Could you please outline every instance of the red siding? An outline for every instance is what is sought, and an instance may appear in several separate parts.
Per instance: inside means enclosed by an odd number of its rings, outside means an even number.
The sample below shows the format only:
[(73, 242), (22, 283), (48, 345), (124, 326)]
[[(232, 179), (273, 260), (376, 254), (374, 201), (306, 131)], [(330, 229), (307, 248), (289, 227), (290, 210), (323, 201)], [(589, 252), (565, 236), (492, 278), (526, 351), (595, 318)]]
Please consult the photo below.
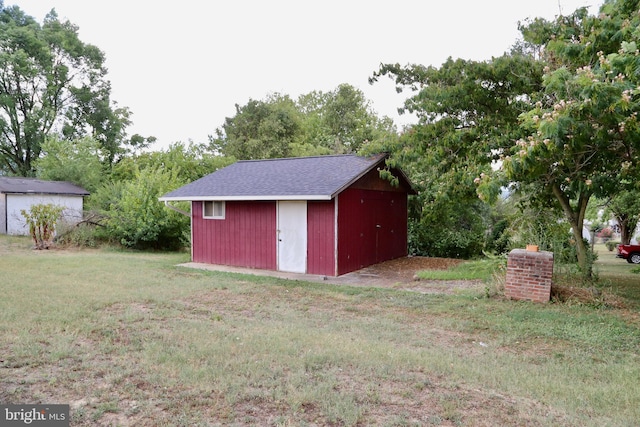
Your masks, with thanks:
[(202, 219), (202, 202), (194, 201), (192, 205), (192, 259), (197, 262), (274, 270), (277, 268), (276, 257), (276, 202), (227, 201), (225, 205), (225, 220)]
[(348, 188), (338, 196), (338, 275), (357, 270), (376, 263), (407, 255), (407, 193)]
[[(380, 179), (378, 171), (374, 169), (338, 195), (338, 216), (336, 225), (336, 201), (307, 201), (307, 273), (331, 276), (345, 274), (386, 260), (407, 256), (407, 192), (411, 192), (407, 185), (393, 186), (385, 180)], [(228, 265), (273, 270), (277, 269), (277, 201), (256, 202), (252, 201), (227, 201), (225, 220), (202, 219), (202, 202), (192, 202), (192, 257), (195, 262)]]
[(331, 276), (336, 275), (335, 268), (335, 216), (334, 212), (335, 200), (329, 201), (309, 201), (307, 205), (307, 273)]

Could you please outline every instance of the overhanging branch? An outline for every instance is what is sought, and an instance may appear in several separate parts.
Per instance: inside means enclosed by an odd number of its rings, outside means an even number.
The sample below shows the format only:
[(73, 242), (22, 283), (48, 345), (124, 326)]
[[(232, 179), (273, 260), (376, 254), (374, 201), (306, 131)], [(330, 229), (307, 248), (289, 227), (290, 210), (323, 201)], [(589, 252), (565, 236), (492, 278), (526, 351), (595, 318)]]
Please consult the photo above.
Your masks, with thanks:
[(166, 207), (167, 207), (175, 211), (188, 217), (192, 216), (191, 215), (185, 211), (178, 208), (170, 204), (169, 201), (165, 201), (164, 203)]

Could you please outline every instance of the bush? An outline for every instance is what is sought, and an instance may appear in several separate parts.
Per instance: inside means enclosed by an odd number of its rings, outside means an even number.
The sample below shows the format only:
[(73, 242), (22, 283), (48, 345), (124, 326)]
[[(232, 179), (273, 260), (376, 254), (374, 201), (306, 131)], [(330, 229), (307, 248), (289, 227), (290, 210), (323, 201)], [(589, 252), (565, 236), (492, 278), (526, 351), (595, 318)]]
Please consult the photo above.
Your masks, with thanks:
[(483, 230), (477, 226), (479, 224), (457, 224), (456, 226), (448, 225), (436, 227), (424, 221), (409, 220), (409, 234), (408, 241), (410, 254), (414, 255), (436, 257), (443, 257), (469, 259), (476, 257), (482, 254), (484, 243), (484, 239)]
[(508, 220), (504, 219), (500, 219), (492, 226), (487, 236), (485, 243), (485, 251), (489, 253), (499, 254), (503, 254), (509, 251), (509, 248), (511, 236), (511, 232), (509, 228), (510, 225)]
[(64, 246), (83, 247), (89, 247), (93, 248), (98, 246), (101, 239), (97, 229), (98, 228), (95, 224), (87, 222), (84, 222), (73, 225), (65, 224), (59, 228), (60, 231), (56, 237), (56, 243)]
[(613, 230), (609, 227), (605, 227), (596, 233), (596, 236), (606, 242), (610, 240), (613, 235)]
[(66, 207), (50, 204), (33, 204), (28, 211), (23, 209), (21, 213), (29, 227), (29, 231), (30, 235), (34, 241), (35, 248), (40, 249), (48, 249), (52, 244), (55, 233), (56, 225)]
[(149, 168), (136, 172), (136, 179), (126, 182), (107, 185), (99, 190), (97, 196), (92, 202), (96, 205), (102, 207), (102, 212), (106, 217), (104, 232), (111, 239), (127, 247), (141, 249), (168, 249), (173, 250), (181, 248), (188, 242), (188, 234), (190, 218), (167, 208), (157, 199), (162, 195), (182, 185), (178, 177), (177, 170), (166, 171), (161, 168)]
[(616, 249), (616, 248), (620, 243), (621, 242), (613, 241), (610, 240), (606, 242), (605, 241), (605, 245), (608, 250), (608, 251), (612, 251)]

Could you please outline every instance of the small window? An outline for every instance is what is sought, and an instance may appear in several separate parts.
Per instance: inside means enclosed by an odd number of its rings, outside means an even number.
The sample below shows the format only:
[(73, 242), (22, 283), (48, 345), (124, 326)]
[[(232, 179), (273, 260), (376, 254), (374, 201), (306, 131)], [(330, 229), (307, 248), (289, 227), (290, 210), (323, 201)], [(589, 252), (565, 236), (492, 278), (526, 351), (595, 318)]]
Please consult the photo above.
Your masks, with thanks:
[(214, 219), (225, 219), (225, 201), (203, 201), (203, 218)]

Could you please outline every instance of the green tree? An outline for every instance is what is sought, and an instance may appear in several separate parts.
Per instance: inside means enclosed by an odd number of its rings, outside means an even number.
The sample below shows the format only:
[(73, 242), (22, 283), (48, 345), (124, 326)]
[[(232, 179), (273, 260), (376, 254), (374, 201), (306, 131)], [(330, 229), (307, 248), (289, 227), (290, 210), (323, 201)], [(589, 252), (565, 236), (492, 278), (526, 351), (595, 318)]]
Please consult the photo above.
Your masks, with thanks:
[(155, 168), (161, 170), (175, 170), (180, 180), (186, 182), (191, 182), (211, 173), (236, 161), (234, 157), (221, 156), (211, 152), (207, 144), (202, 144), (177, 142), (170, 145), (167, 149), (141, 153), (124, 158), (112, 167), (112, 180), (129, 180), (134, 179), (139, 169)]
[(107, 177), (106, 167), (103, 162), (105, 155), (100, 143), (89, 137), (85, 137), (75, 141), (65, 140), (53, 136), (45, 139), (41, 147), (41, 156), (33, 162), (37, 177), (48, 180), (68, 181), (80, 186), (90, 192), (95, 191)]
[(301, 145), (316, 147), (326, 153), (356, 153), (367, 143), (396, 138), (396, 130), (392, 120), (386, 117), (379, 117), (373, 109), (369, 100), (366, 99), (362, 91), (348, 84), (341, 84), (334, 90), (330, 92), (316, 91), (300, 96), (297, 101), (297, 105), (303, 116)]
[(113, 239), (125, 246), (134, 248), (177, 249), (184, 245), (188, 239), (187, 231), (190, 218), (167, 208), (163, 204), (158, 202), (158, 198), (162, 195), (181, 186), (185, 183), (179, 179), (177, 171), (166, 171), (159, 168), (149, 168), (138, 171), (134, 180), (115, 185), (108, 183), (105, 191), (99, 191), (100, 194), (105, 193), (107, 197), (101, 196), (102, 203), (108, 203), (108, 209), (103, 212), (107, 219), (105, 223), (107, 234)]
[[(210, 152), (205, 144), (192, 144), (174, 143), (165, 150), (145, 152), (125, 157), (111, 167), (108, 176), (87, 201), (86, 206), (91, 213), (95, 223), (105, 225), (94, 230), (97, 240), (113, 240), (127, 247), (174, 249), (178, 248), (187, 241), (189, 234), (189, 218), (167, 208), (162, 203), (156, 202), (158, 197), (185, 184), (200, 178), (235, 161), (233, 157), (220, 156)], [(188, 204), (177, 204), (184, 212), (189, 210)], [(46, 161), (49, 155), (41, 160)]]
[[(373, 83), (385, 75), (395, 81), (398, 91), (409, 89), (415, 94), (407, 99), (401, 111), (417, 114), (419, 122), (406, 131), (398, 141), (389, 140), (390, 144), (369, 144), (366, 150), (390, 152), (389, 166), (399, 166), (409, 174), (419, 190), (419, 207), (413, 211), (414, 231), (419, 233), (420, 246), (428, 248), (441, 248), (438, 255), (457, 254), (468, 257), (480, 254), (490, 220), (490, 212), (484, 202), (477, 197), (476, 184), (488, 178), (501, 150), (512, 145), (511, 141), (523, 134), (518, 125), (518, 116), (529, 108), (531, 100), (541, 88), (542, 67), (530, 56), (518, 52), (483, 62), (448, 59), (440, 68), (417, 65), (401, 66), (397, 64), (382, 65), (369, 81)], [(502, 183), (493, 182), (490, 188), (494, 198), (498, 194)]]
[(548, 200), (537, 197), (541, 190), (537, 184), (520, 184), (520, 191), (514, 191), (514, 185), (512, 184), (510, 193), (506, 201), (510, 209), (506, 216), (509, 222), (509, 232), (511, 236), (510, 248), (522, 248), (529, 244), (539, 245), (540, 250), (553, 252), (555, 262), (562, 264), (575, 264), (577, 260), (576, 246), (568, 222), (563, 220), (563, 212), (557, 204), (548, 203)]
[(33, 163), (40, 155), (42, 145), (47, 135), (56, 134), (74, 139), (87, 135), (92, 136), (102, 144), (111, 158), (124, 137), (124, 130), (129, 123), (130, 112), (125, 108), (114, 108), (109, 98), (110, 84), (105, 78), (104, 55), (97, 47), (82, 42), (78, 36), (78, 28), (67, 21), (61, 22), (53, 10), (46, 16), (42, 26), (16, 6), (6, 7), (0, 0), (0, 170), (6, 173), (27, 176), (34, 175)]
[(353, 153), (358, 152), (363, 144), (378, 139), (378, 134), (393, 131), (391, 122), (378, 118), (369, 102), (361, 91), (348, 84), (342, 84), (332, 93), (324, 106), (324, 122), (328, 129), (329, 133), (334, 139), (335, 151)]
[(607, 202), (605, 212), (611, 214), (617, 221), (620, 231), (622, 244), (629, 244), (640, 221), (640, 195), (638, 191), (625, 190), (617, 194)]
[(412, 254), (424, 256), (460, 258), (468, 259), (480, 255), (483, 250), (486, 237), (486, 232), (489, 228), (488, 219), (489, 213), (486, 205), (477, 199), (465, 205), (450, 201), (447, 197), (431, 193), (427, 188), (425, 191), (431, 194), (426, 195), (422, 193), (420, 198), (410, 204), (409, 233), (409, 249)]
[(301, 133), (299, 138), (292, 146), (292, 156), (301, 157), (307, 155), (322, 155), (334, 153), (335, 143), (335, 136), (331, 135), (329, 130), (325, 123), (324, 107), (331, 96), (330, 92), (314, 91), (299, 96), (296, 103), (303, 119), (301, 125)]
[(387, 117), (379, 118), (373, 110), (361, 91), (344, 83), (332, 92), (324, 92), (316, 91), (300, 96), (295, 102), (286, 95), (275, 94), (262, 101), (251, 100), (243, 107), (236, 105), (236, 116), (226, 119), (224, 125), (216, 131), (216, 137), (210, 136), (210, 144), (214, 152), (240, 159), (254, 159), (282, 157), (350, 153), (358, 152), (363, 146), (372, 141), (382, 141), (396, 138), (396, 131), (392, 121)]
[(587, 245), (581, 237), (587, 207), (591, 197), (608, 198), (623, 190), (626, 182), (636, 182), (639, 175), (640, 131), (637, 116), (640, 105), (640, 76), (637, 72), (640, 62), (637, 52), (640, 18), (637, 13), (638, 1), (619, 0), (605, 3), (598, 17), (587, 15), (584, 9), (580, 9), (568, 18), (561, 17), (544, 28), (548, 29), (546, 47), (547, 68), (544, 80), (545, 94), (530, 111), (522, 115), (522, 127), (529, 135), (517, 140), (504, 159), (503, 168), (508, 179), (524, 184), (537, 184), (540, 199), (554, 200), (561, 207), (574, 235), (579, 264), (587, 276), (591, 274)]
[(210, 137), (211, 144), (215, 151), (226, 156), (232, 156), (240, 160), (288, 157), (290, 153), (290, 144), (296, 141), (300, 128), (300, 117), (294, 102), (287, 96), (282, 96), (275, 94), (265, 101), (250, 100), (246, 105), (241, 107), (236, 104), (236, 115), (231, 118), (226, 118), (222, 128), (217, 130), (217, 138)]
[(384, 75), (394, 79), (398, 91), (411, 89), (415, 94), (407, 99), (400, 111), (416, 114), (420, 122), (412, 128), (413, 146), (401, 148), (402, 158), (412, 157), (415, 161), (427, 157), (426, 169), (435, 165), (439, 166), (438, 174), (454, 168), (468, 171), (470, 176), (476, 177), (483, 172), (489, 172), (491, 164), (498, 159), (498, 153), (506, 147), (510, 147), (513, 140), (523, 133), (518, 126), (518, 118), (521, 113), (528, 110), (531, 101), (541, 89), (542, 66), (530, 56), (519, 54), (512, 54), (480, 62), (449, 58), (440, 68), (415, 65), (402, 67), (398, 64), (383, 64), (370, 80), (372, 84)]

